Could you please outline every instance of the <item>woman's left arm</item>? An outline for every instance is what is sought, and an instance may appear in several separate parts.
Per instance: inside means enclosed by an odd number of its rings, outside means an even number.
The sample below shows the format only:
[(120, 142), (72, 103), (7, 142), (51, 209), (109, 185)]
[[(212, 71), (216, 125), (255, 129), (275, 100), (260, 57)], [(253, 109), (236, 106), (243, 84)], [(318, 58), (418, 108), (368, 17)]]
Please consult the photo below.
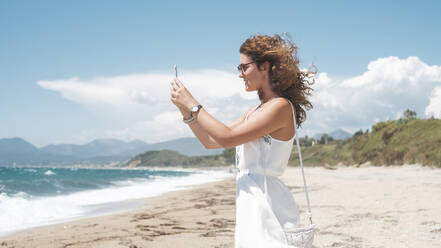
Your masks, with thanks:
[(277, 118), (284, 116), (283, 112), (286, 107), (290, 108), (289, 103), (283, 100), (275, 100), (272, 104), (253, 114), (253, 116), (249, 120), (231, 128), (225, 125), (221, 122), (217, 120), (204, 109), (202, 108), (199, 112), (196, 120), (200, 126), (204, 128), (216, 142), (225, 148), (230, 148), (258, 138), (284, 127), (285, 121), (281, 118)]
[[(268, 106), (253, 114), (252, 118), (233, 127), (229, 127), (216, 119), (203, 108), (197, 114), (196, 120), (201, 127), (220, 145), (225, 148), (231, 148), (271, 133), (284, 127), (288, 121), (289, 115), (284, 114), (291, 110), (289, 103), (283, 99), (274, 99)], [(182, 107), (190, 111), (191, 107), (199, 104), (190, 93), (178, 79), (175, 79), (172, 83), (172, 88), (171, 97), (174, 104)]]

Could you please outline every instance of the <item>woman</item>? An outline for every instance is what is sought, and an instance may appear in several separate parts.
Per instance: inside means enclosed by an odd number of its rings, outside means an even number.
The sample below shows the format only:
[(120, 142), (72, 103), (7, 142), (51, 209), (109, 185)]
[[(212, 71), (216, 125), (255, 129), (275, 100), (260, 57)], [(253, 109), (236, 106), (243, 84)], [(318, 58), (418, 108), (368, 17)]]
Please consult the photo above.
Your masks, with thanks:
[(294, 116), (299, 127), (306, 118), (305, 110), (312, 108), (312, 104), (308, 101), (307, 96), (311, 95), (314, 72), (299, 71), (295, 45), (279, 36), (254, 35), (243, 43), (240, 48), (240, 54), (239, 77), (244, 80), (246, 91), (257, 91), (261, 103), (251, 109), (231, 124), (226, 125), (217, 120), (206, 111), (176, 77), (171, 83), (171, 101), (178, 107), (182, 114), (184, 122), (189, 124), (190, 128), (200, 141), (207, 149), (236, 147), (236, 167), (238, 172), (236, 178), (236, 215), (235, 248), (278, 247), (293, 247), (288, 245), (283, 228), (299, 227), (299, 217), (295, 202), (289, 190), (277, 177), (282, 175), (287, 165), (293, 144), (295, 132), (294, 123)]

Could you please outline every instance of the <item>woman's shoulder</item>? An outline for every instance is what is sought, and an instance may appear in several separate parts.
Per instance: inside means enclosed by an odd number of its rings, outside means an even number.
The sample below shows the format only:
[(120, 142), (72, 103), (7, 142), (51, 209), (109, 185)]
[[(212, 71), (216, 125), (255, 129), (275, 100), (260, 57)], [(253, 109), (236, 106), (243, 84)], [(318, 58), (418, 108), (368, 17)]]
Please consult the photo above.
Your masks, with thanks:
[(281, 97), (276, 97), (278, 98), (274, 98), (262, 105), (262, 104), (257, 105), (248, 110), (245, 114), (245, 119), (257, 112), (261, 112), (262, 116), (266, 116), (270, 115), (271, 116), (280, 118), (282, 116), (289, 115), (287, 114), (291, 113), (292, 109), (289, 102), (290, 101), (285, 98)]
[(272, 99), (271, 102), (268, 103), (271, 104), (271, 107), (277, 109), (281, 111), (291, 110), (291, 104), (288, 99), (287, 99), (283, 97), (279, 97)]
[(271, 106), (269, 106), (268, 110), (276, 116), (280, 120), (290, 121), (293, 112), (293, 108), (289, 100), (285, 98), (281, 97), (276, 97), (278, 98), (274, 98), (271, 102)]
[(289, 100), (283, 97), (275, 97), (277, 98), (273, 98), (271, 102), (274, 102), (280, 104), (288, 105), (288, 106), (290, 105)]

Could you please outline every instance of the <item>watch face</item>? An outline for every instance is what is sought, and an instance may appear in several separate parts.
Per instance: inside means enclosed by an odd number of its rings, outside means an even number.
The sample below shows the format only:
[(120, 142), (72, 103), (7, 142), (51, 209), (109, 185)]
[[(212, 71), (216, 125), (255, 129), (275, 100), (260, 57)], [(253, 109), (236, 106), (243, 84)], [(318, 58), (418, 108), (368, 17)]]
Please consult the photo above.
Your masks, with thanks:
[(195, 113), (199, 111), (201, 107), (202, 109), (202, 106), (200, 105), (195, 105), (197, 106), (193, 106), (191, 109), (191, 112)]

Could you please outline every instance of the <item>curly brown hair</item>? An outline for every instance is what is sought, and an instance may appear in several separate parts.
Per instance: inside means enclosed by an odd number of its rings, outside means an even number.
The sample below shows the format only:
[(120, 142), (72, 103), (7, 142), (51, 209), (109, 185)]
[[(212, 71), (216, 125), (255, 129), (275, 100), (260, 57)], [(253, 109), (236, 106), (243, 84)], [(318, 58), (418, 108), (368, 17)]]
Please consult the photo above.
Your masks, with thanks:
[[(272, 90), (278, 95), (287, 99), (292, 102), (295, 108), (297, 124), (299, 128), (306, 119), (306, 110), (310, 110), (314, 107), (306, 97), (310, 96), (313, 89), (310, 87), (315, 81), (314, 76), (317, 72), (316, 68), (313, 70), (302, 71), (298, 69), (299, 60), (297, 56), (297, 48), (293, 42), (288, 38), (285, 39), (278, 35), (270, 36), (257, 34), (247, 39), (240, 47), (240, 53), (247, 55), (257, 64), (258, 68), (267, 60), (270, 64), (269, 76), (270, 76)], [(263, 93), (260, 89), (258, 94), (262, 101)]]

